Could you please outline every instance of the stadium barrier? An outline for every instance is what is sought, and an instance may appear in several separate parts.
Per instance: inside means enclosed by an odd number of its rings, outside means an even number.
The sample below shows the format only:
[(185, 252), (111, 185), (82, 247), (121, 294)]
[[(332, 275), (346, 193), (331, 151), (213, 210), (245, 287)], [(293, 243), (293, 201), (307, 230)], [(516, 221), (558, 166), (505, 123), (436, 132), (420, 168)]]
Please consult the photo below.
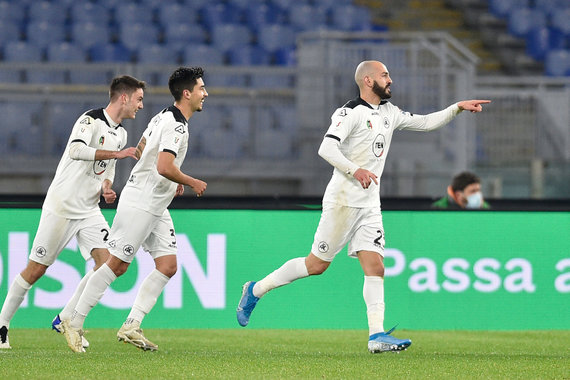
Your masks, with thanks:
[[(570, 290), (570, 213), (550, 211), (468, 212), (415, 211), (383, 211), (386, 240), (385, 265), (386, 328), (398, 323), (400, 328), (413, 329), (522, 330), (529, 329), (567, 329), (570, 324), (570, 305), (567, 301)], [(296, 209), (175, 209), (171, 211), (176, 229), (179, 269), (144, 322), (146, 328), (238, 328), (235, 311), (244, 281), (260, 279), (290, 258), (308, 254), (320, 213), (309, 205)], [(365, 305), (362, 299), (363, 276), (358, 261), (346, 257), (346, 247), (323, 276), (300, 280), (272, 292), (261, 300), (248, 328), (297, 328), (366, 329)], [(93, 263), (85, 263), (79, 254), (76, 241), (72, 240), (55, 263), (31, 290), (10, 326), (18, 328), (46, 328), (71, 295), (83, 275)], [(39, 208), (2, 208), (0, 212), (0, 300), (5, 298), (8, 286), (25, 265), (40, 216)], [(154, 265), (146, 252), (140, 251), (127, 273), (115, 282), (87, 319), (86, 328), (118, 327), (127, 315), (140, 283)], [(105, 208), (104, 215), (111, 223), (115, 210)]]

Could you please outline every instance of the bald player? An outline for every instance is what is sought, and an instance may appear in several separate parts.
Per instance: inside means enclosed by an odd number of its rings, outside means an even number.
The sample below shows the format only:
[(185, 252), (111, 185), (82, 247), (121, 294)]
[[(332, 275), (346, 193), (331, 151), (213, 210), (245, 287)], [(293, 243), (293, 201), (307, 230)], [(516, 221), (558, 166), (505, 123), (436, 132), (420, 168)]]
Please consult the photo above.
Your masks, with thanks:
[(237, 319), (241, 326), (247, 326), (251, 314), (260, 298), (271, 290), (308, 276), (322, 274), (348, 242), (348, 255), (359, 260), (364, 273), (363, 297), (366, 304), (369, 330), (368, 350), (372, 353), (404, 350), (411, 345), (410, 339), (399, 339), (390, 335), (394, 329), (384, 331), (384, 271), (383, 256), (385, 241), (380, 205), (379, 184), (394, 130), (431, 131), (446, 125), (462, 111), (482, 112), (482, 104), (490, 103), (489, 99), (460, 101), (440, 111), (424, 115), (415, 115), (401, 110), (386, 100), (390, 98), (392, 80), (385, 65), (377, 61), (364, 61), (359, 64), (355, 72), (355, 80), (359, 88), (360, 95), (335, 111), (332, 116), (332, 120), (318, 151), (319, 155), (333, 166), (333, 174), (323, 197), (321, 218), (315, 234), (311, 250), (308, 256), (291, 259), (261, 280), (245, 282), (237, 311)]

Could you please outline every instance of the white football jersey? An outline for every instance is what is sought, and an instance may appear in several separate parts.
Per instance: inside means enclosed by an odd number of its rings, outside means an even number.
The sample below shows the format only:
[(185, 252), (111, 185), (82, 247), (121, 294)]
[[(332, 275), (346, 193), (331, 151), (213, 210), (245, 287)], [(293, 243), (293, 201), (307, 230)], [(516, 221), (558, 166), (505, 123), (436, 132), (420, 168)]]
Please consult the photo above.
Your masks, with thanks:
[(163, 151), (171, 153), (175, 156), (174, 163), (179, 169), (182, 164), (187, 152), (189, 134), (188, 129), (188, 122), (177, 107), (171, 106), (162, 111), (152, 118), (143, 134), (139, 143), (139, 147), (144, 147), (141, 157), (131, 172), (130, 177), (122, 191), (119, 201), (158, 216), (162, 215), (172, 200), (178, 184), (159, 174), (157, 168), (158, 154)]
[(71, 159), (69, 153), (71, 142), (80, 141), (93, 148), (100, 150), (120, 151), (127, 143), (127, 132), (121, 125), (114, 123), (102, 108), (89, 111), (80, 116), (74, 125), (66, 147), (44, 201), (43, 208), (57, 215), (70, 219), (82, 219), (100, 213), (99, 204), (103, 179), (108, 179), (112, 182), (114, 178), (116, 159), (91, 161)]
[(352, 174), (345, 173), (338, 169), (334, 168), (332, 177), (326, 189), (322, 203), (329, 202), (352, 207), (375, 207), (380, 205), (380, 179), (382, 175), (394, 130), (404, 130), (427, 131), (436, 129), (448, 123), (460, 112), (459, 107), (455, 104), (443, 110), (427, 115), (415, 115), (402, 111), (397, 107), (387, 101), (383, 101), (377, 106), (373, 106), (359, 97), (348, 102), (343, 107), (336, 109), (331, 118), (332, 122), (326, 133), (324, 138), (333, 138), (340, 142), (340, 150), (344, 156), (355, 164), (374, 173), (378, 178), (378, 186), (373, 181), (368, 189), (364, 189)]

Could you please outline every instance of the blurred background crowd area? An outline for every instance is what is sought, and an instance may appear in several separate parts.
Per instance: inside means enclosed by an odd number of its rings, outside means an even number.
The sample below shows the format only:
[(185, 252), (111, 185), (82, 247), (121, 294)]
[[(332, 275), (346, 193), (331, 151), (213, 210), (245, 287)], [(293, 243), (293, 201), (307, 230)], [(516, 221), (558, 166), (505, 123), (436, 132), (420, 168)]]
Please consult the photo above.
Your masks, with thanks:
[[(76, 118), (87, 109), (106, 106), (108, 83), (113, 76), (128, 74), (148, 82), (144, 108), (134, 120), (124, 121), (131, 145), (135, 145), (151, 116), (172, 102), (166, 86), (169, 74), (179, 65), (200, 65), (206, 69), (205, 81), (210, 95), (202, 112), (191, 119), (190, 150), (183, 169), (209, 182), (208, 194), (224, 196), (321, 196), (332, 169), (315, 154), (334, 110), (358, 94), (353, 79), (355, 66), (363, 59), (379, 59), (387, 65), (393, 80), (393, 103), (401, 108), (419, 114), (438, 110), (465, 98), (488, 98), (494, 100), (481, 115), (461, 115), (448, 127), (430, 134), (399, 132), (395, 134), (382, 182), (383, 196), (434, 197), (442, 195), (454, 174), (467, 168), (481, 176), (484, 193), (490, 198), (570, 198), (570, 0), (197, 0), (175, 1), (144, 0), (52, 1), (0, 0), (0, 194), (43, 194), (47, 190)], [(115, 183), (120, 190), (135, 162), (119, 162)]]

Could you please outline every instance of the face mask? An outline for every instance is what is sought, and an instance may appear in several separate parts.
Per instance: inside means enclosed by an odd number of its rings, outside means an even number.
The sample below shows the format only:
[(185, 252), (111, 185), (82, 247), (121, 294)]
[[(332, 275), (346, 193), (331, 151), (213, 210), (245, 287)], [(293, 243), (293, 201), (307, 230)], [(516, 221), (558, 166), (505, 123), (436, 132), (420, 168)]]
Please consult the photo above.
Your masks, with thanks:
[(476, 192), (467, 197), (467, 201), (466, 208), (471, 209), (477, 209), (481, 208), (483, 202), (482, 193), (480, 192)]

